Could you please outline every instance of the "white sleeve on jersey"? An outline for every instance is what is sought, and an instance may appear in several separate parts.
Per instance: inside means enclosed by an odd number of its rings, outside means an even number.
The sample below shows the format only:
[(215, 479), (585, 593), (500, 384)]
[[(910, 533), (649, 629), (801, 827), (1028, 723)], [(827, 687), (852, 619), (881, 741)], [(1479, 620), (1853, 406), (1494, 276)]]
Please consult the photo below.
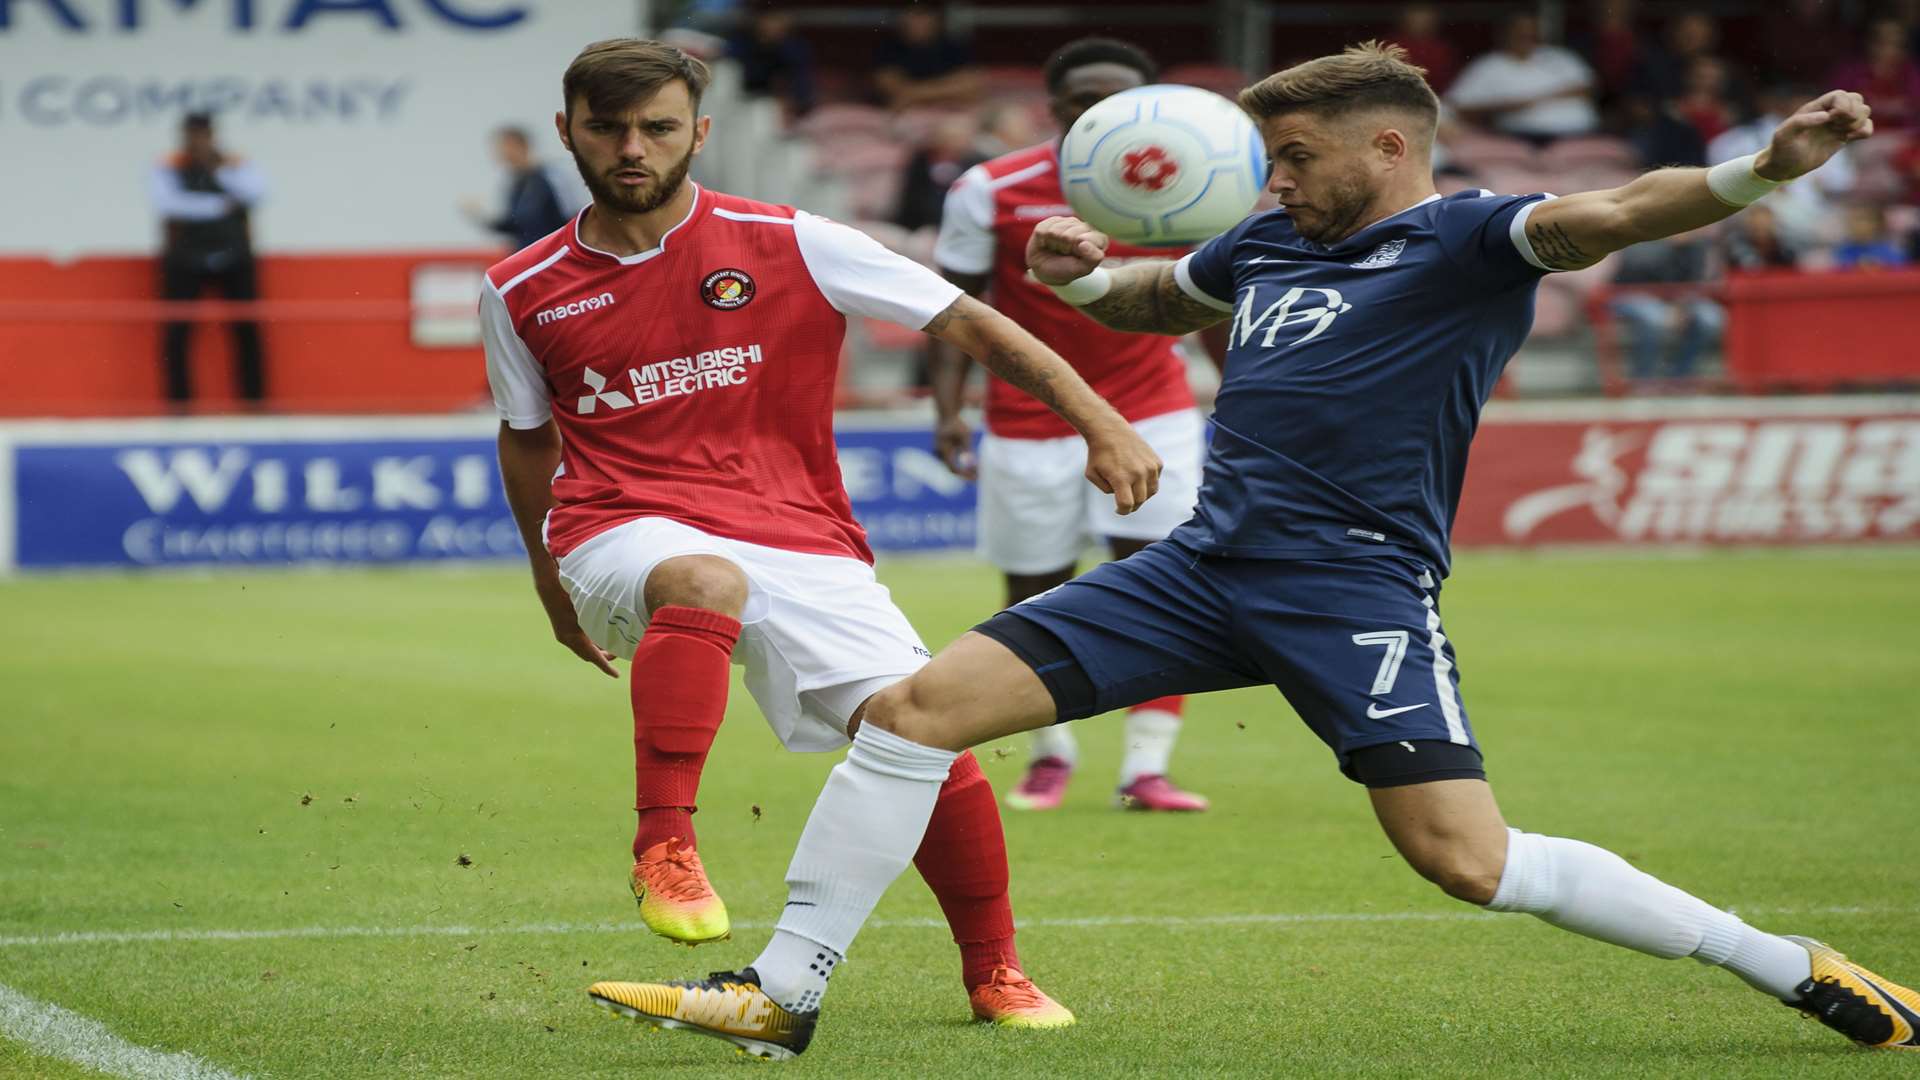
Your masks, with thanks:
[(534, 429), (546, 424), (551, 418), (551, 400), (541, 367), (517, 333), (503, 297), (489, 282), (483, 284), (479, 308), (480, 321), (489, 381), (496, 408), (503, 421), (515, 429)]
[(990, 272), (995, 252), (995, 239), (992, 228), (994, 214), (991, 178), (983, 166), (974, 166), (962, 175), (949, 190), (944, 201), (942, 218), (933, 254), (936, 265), (949, 272), (980, 275)]
[(1550, 272), (1558, 272), (1557, 268), (1548, 266), (1538, 256), (1525, 230), (1527, 221), (1534, 209), (1558, 197), (1548, 192), (1541, 200), (1527, 204), (1521, 207), (1511, 220), (1509, 228), (1509, 238), (1517, 251), (1526, 262), (1538, 269)]
[(844, 314), (877, 318), (914, 329), (922, 328), (963, 294), (959, 288), (929, 269), (890, 250), (858, 230), (799, 210), (794, 217), (795, 237), (803, 259), (818, 288), (834, 308)]

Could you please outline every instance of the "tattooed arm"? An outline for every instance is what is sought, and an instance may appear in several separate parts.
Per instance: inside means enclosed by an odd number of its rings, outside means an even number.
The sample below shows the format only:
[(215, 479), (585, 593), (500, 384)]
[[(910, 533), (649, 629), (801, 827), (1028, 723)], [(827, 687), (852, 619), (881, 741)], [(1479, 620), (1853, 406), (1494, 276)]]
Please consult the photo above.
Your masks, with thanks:
[[(1112, 330), (1180, 336), (1222, 322), (1231, 314), (1194, 300), (1177, 284), (1172, 260), (1142, 260), (1108, 270), (1112, 286), (1106, 294), (1078, 308)], [(1028, 240), (1027, 263), (1036, 280), (1060, 286), (1093, 273), (1100, 265), (1111, 239), (1075, 217), (1057, 217), (1043, 220)]]
[(1011, 385), (1041, 401), (1079, 431), (1089, 444), (1087, 478), (1103, 491), (1113, 495), (1119, 513), (1129, 514), (1157, 490), (1161, 462), (1128, 422), (1103, 399), (1062, 358), (1015, 322), (973, 297), (963, 294), (922, 329), (928, 334), (963, 351)]
[[(1669, 168), (1652, 171), (1619, 188), (1581, 193), (1533, 205), (1525, 221), (1525, 234), (1539, 263), (1552, 270), (1574, 270), (1593, 265), (1606, 255), (1633, 244), (1685, 233), (1731, 216), (1740, 209), (1717, 196), (1707, 183), (1708, 169)], [(1833, 90), (1802, 107), (1780, 125), (1768, 145), (1751, 162), (1751, 175), (1770, 184), (1792, 180), (1822, 165), (1846, 143), (1870, 136), (1873, 129), (1869, 109), (1859, 94)]]

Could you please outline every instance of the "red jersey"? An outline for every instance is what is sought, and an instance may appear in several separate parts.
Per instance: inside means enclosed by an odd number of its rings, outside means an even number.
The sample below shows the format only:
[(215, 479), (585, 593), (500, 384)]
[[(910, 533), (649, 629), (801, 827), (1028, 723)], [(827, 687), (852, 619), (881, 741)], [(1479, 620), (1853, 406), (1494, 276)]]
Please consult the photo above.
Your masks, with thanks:
[[(934, 254), (936, 263), (949, 272), (988, 275), (992, 305), (1054, 349), (1130, 422), (1195, 407), (1183, 361), (1174, 346), (1178, 338), (1120, 332), (1106, 328), (1075, 309), (1027, 275), (1025, 256), (1029, 236), (1045, 217), (1072, 215), (1059, 182), (1056, 143), (1049, 142), (988, 161), (964, 173), (949, 193)], [(1038, 401), (995, 377), (989, 380), (985, 419), (988, 430), (1003, 438), (1048, 439), (1078, 433)], [(1184, 254), (1183, 250), (1132, 247), (1116, 243), (1109, 249), (1110, 261)]]
[(662, 516), (722, 537), (802, 552), (872, 558), (863, 529), (855, 522), (839, 469), (832, 426), (837, 371), (848, 313), (881, 318), (919, 329), (960, 296), (959, 289), (851, 228), (802, 212), (695, 187), (693, 209), (651, 250), (623, 258), (583, 243), (575, 221), (490, 268), (480, 306), (490, 385), (502, 419), (516, 429), (556, 424), (564, 447), (544, 538), (557, 558), (606, 528), (637, 518)]

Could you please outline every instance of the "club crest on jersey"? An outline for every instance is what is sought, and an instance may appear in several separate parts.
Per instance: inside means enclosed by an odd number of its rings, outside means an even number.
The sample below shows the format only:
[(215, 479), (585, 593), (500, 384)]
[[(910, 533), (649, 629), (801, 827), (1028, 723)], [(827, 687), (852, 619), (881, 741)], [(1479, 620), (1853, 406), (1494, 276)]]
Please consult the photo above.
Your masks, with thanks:
[(1397, 262), (1406, 247), (1405, 238), (1382, 243), (1363, 259), (1349, 266), (1356, 269), (1375, 269), (1390, 266)]
[(704, 279), (701, 286), (701, 298), (709, 306), (719, 310), (733, 310), (744, 306), (754, 298), (756, 290), (754, 280), (742, 270), (730, 268), (713, 271)]

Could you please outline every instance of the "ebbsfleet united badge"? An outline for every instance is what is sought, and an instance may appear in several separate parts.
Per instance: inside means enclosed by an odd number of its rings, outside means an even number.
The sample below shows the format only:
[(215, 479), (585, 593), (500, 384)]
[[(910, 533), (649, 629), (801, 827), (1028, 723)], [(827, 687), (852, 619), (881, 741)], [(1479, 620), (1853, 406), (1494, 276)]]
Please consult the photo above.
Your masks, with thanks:
[(701, 295), (704, 302), (714, 308), (721, 310), (733, 310), (744, 306), (752, 300), (755, 294), (755, 286), (751, 277), (742, 270), (728, 268), (714, 271), (705, 278), (701, 287)]

